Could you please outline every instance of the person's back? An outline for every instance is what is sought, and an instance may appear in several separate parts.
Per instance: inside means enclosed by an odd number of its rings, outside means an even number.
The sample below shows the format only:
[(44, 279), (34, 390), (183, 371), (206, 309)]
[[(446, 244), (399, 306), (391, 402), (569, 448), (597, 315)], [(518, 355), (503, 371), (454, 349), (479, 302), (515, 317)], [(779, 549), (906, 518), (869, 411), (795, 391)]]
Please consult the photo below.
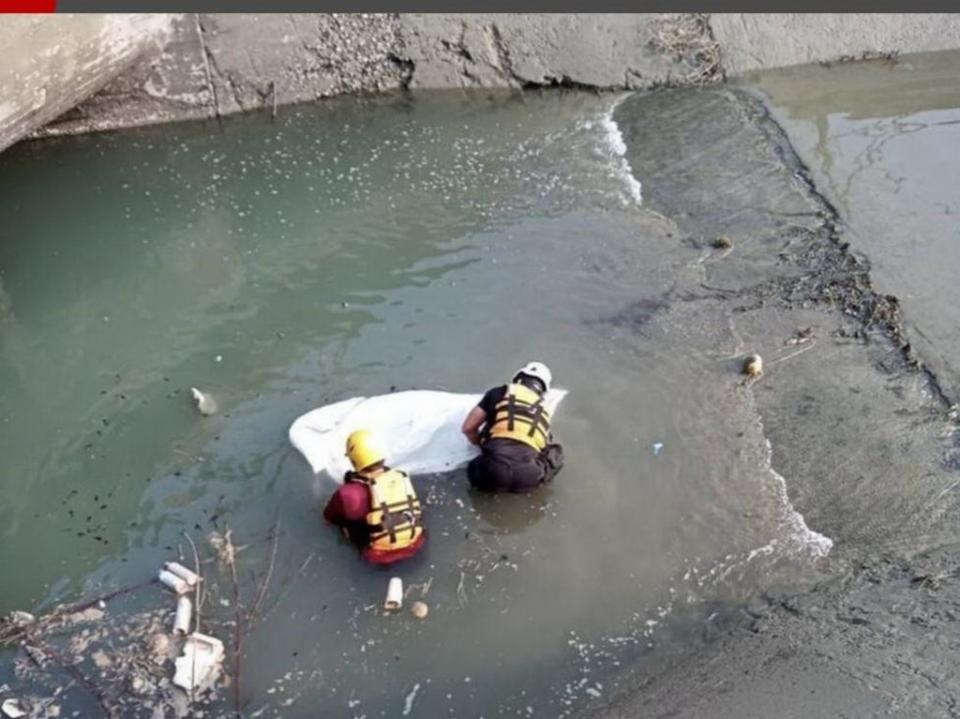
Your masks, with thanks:
[(409, 475), (401, 470), (389, 468), (385, 463), (385, 452), (366, 430), (358, 430), (350, 435), (347, 442), (347, 454), (355, 468), (344, 477), (344, 483), (331, 498), (324, 512), (327, 520), (341, 527), (361, 550), (363, 558), (375, 564), (390, 564), (415, 555), (425, 543), (426, 535), (423, 524), (422, 509)]
[(541, 363), (533, 362), (517, 371), (509, 384), (490, 389), (464, 421), (462, 429), (469, 440), (481, 447), (481, 454), (468, 465), (468, 476), (472, 485), (482, 490), (500, 492), (528, 492), (553, 478), (563, 465), (562, 447), (552, 442), (550, 430), (550, 414), (544, 403), (544, 395), (549, 388), (552, 378), (549, 369)]

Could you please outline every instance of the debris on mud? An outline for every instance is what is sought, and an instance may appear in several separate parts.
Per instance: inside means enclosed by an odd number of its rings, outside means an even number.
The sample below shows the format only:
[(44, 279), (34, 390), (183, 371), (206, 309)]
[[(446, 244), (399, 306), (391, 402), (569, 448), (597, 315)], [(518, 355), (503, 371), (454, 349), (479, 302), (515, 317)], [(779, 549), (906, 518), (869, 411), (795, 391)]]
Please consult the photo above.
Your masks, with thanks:
[(763, 362), (761, 356), (758, 354), (751, 354), (746, 357), (743, 362), (742, 373), (749, 378), (756, 379), (763, 375)]
[(787, 346), (794, 346), (804, 344), (810, 342), (814, 337), (814, 332), (812, 327), (807, 327), (797, 331), (795, 335), (787, 339), (783, 344)]
[[(207, 707), (224, 700), (223, 689), (233, 685), (234, 711), (242, 713), (244, 696), (239, 691), (244, 638), (258, 629), (262, 618), (280, 602), (301, 571), (281, 582), (284, 590), (269, 598), (278, 533), (274, 526), (271, 547), (266, 557), (248, 558), (242, 576), (250, 577), (251, 587), (240, 586), (236, 564), (236, 550), (227, 531), (211, 542), (215, 554), (204, 558), (194, 554), (195, 571), (170, 561), (163, 568), (188, 588), (171, 604), (170, 595), (155, 591), (162, 583), (156, 578), (109, 592), (93, 599), (58, 607), (38, 618), (25, 612), (14, 612), (0, 620), (0, 644), (19, 647), (12, 669), (20, 684), (14, 697), (1, 690), (3, 716), (56, 717), (64, 710), (63, 704), (94, 701), (102, 716), (130, 718), (201, 716)], [(225, 608), (201, 613), (206, 597), (218, 598), (228, 594), (234, 598)], [(215, 573), (201, 574), (200, 565), (218, 558), (225, 561)], [(222, 671), (227, 654), (232, 654), (232, 677)], [(217, 636), (233, 639), (230, 649)], [(214, 601), (208, 604), (220, 608), (224, 604)]]

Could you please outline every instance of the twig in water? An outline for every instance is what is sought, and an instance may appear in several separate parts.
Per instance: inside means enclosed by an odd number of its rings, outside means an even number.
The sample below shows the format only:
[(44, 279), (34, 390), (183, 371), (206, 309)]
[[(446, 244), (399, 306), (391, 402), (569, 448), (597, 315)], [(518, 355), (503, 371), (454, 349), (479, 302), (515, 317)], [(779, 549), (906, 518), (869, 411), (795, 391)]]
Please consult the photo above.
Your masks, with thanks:
[(198, 551), (194, 541), (185, 530), (183, 534), (191, 546), (194, 558), (195, 568), (195, 572), (198, 577), (195, 589), (195, 605), (194, 609), (195, 615), (195, 631), (200, 632), (200, 621), (202, 605), (201, 598), (201, 589), (203, 582), (203, 578), (200, 566), (200, 561)]
[(265, 620), (282, 601), (293, 587), (296, 581), (304, 572), (309, 564), (315, 556), (315, 553), (311, 553), (305, 560), (291, 578), (285, 584), (282, 592), (268, 608), (264, 610), (261, 619)]
[(229, 569), (232, 583), (235, 616), (234, 639), (234, 714), (239, 719), (242, 717), (240, 705), (241, 687), (242, 626), (243, 615), (240, 600), (240, 589), (237, 575), (235, 559), (235, 549), (231, 540), (231, 530), (227, 528), (223, 535), (218, 535), (218, 541), (215, 548), (221, 558)]
[(254, 602), (250, 610), (247, 615), (248, 622), (251, 621), (259, 609), (271, 579), (274, 568), (276, 555), (278, 546), (279, 530), (279, 520), (273, 525), (273, 535), (271, 553), (270, 558), (266, 572), (260, 583), (259, 589)]
[(462, 607), (466, 605), (467, 601), (466, 593), (464, 587), (465, 573), (461, 568), (460, 572), (460, 576), (457, 588), (457, 596), (459, 605)]
[(157, 579), (153, 578), (138, 584), (125, 586), (94, 598), (58, 609), (28, 625), (12, 625), (5, 628), (0, 622), (0, 645), (19, 639), (28, 627), (32, 634), (43, 630), (54, 622), (64, 617), (82, 612), (98, 604), (107, 602), (117, 597), (128, 594), (155, 583)]

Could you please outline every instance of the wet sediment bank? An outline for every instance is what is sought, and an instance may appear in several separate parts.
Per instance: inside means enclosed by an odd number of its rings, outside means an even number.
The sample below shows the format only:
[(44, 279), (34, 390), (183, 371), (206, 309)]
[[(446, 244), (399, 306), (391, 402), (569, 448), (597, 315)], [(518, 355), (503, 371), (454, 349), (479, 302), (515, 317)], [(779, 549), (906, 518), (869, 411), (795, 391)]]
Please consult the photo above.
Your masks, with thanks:
[[(875, 291), (867, 258), (852, 252), (841, 215), (817, 187), (786, 136), (759, 99), (744, 91), (675, 91), (673, 99), (659, 104), (638, 96), (625, 103), (619, 116), (635, 172), (644, 179), (646, 205), (671, 218), (706, 255), (702, 286), (725, 305), (746, 351), (761, 351), (770, 370), (751, 388), (773, 449), (773, 467), (788, 478), (791, 499), (809, 524), (836, 540), (822, 580), (805, 593), (767, 591), (743, 607), (738, 616), (718, 615), (714, 628), (658, 665), (632, 669), (619, 699), (596, 713), (600, 717), (885, 716), (948, 716), (956, 712), (955, 646), (951, 639), (960, 618), (951, 590), (957, 582), (957, 504), (951, 491), (957, 484), (956, 417), (935, 376), (911, 347), (896, 298)], [(816, 339), (796, 345), (783, 343), (809, 326)], [(717, 236), (727, 237), (722, 249), (710, 249)]]

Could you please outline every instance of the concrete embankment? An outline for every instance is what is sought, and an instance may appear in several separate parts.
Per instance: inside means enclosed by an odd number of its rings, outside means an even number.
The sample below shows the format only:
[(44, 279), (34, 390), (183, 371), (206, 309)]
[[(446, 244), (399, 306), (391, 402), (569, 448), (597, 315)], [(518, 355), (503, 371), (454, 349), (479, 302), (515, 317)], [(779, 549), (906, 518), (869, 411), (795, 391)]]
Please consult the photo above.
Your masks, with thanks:
[(219, 116), (348, 93), (367, 93), (409, 88), (525, 87), (558, 85), (613, 89), (637, 89), (704, 82), (752, 70), (788, 65), (960, 47), (960, 15), (848, 15), (480, 14), (172, 14), (150, 15), (25, 16), (8, 18), (0, 28), (0, 41), (9, 51), (0, 68), (0, 149), (32, 133), (65, 134)]

